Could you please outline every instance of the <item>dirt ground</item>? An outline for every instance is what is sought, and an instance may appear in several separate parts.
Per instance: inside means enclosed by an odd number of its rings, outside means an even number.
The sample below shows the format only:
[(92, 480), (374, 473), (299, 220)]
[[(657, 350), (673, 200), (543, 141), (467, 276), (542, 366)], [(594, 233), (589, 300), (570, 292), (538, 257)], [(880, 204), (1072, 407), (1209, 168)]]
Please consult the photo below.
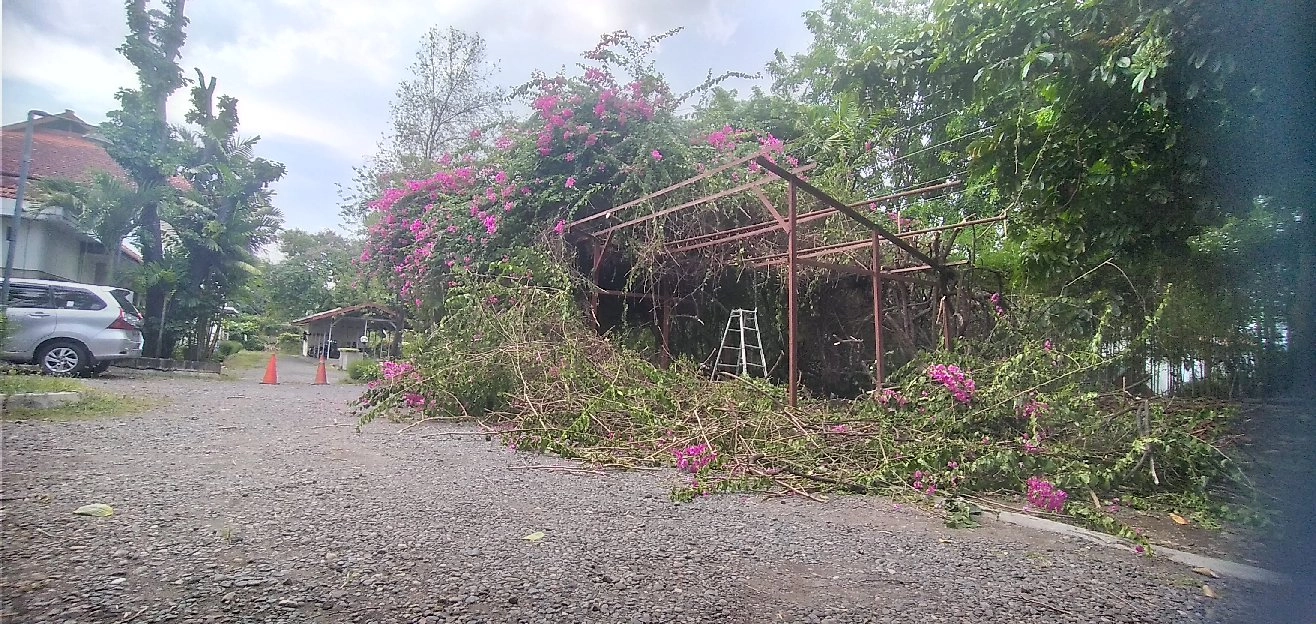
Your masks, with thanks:
[[(235, 371), (228, 378), (122, 373), (88, 382), (107, 391), (157, 399), (158, 407), (131, 417), (65, 422), (3, 422), (0, 615), (5, 622), (1177, 622), (1261, 621), (1254, 599), (1269, 590), (1226, 579), (1209, 581), (1217, 598), (1203, 596), (1204, 578), (1177, 564), (992, 522), (973, 530), (951, 530), (926, 512), (874, 497), (840, 497), (823, 504), (747, 496), (710, 496), (682, 505), (668, 499), (677, 475), (664, 471), (596, 474), (556, 470), (563, 461), (509, 450), (470, 426), (431, 422), (411, 429), (380, 421), (358, 430), (348, 407), (362, 387), (348, 384), (313, 386), (314, 362), (280, 357), (280, 385), (260, 385), (261, 369)], [(89, 502), (113, 505), (116, 514), (102, 519), (71, 513)]]

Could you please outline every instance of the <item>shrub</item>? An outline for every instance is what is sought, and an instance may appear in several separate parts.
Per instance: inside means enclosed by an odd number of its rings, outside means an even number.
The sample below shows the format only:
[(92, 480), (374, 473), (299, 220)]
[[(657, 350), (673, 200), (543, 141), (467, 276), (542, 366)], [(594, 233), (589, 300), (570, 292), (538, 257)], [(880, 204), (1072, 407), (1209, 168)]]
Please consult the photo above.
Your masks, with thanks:
[(218, 344), (218, 354), (220, 358), (227, 358), (232, 355), (243, 350), (244, 346), (242, 342), (234, 340), (226, 340)]
[(362, 359), (351, 362), (347, 367), (347, 373), (349, 378), (354, 381), (361, 382), (375, 381), (382, 378), (382, 372), (380, 363), (378, 361), (369, 359)]
[(302, 338), (301, 334), (290, 332), (278, 335), (277, 342), (278, 351), (283, 354), (301, 354)]

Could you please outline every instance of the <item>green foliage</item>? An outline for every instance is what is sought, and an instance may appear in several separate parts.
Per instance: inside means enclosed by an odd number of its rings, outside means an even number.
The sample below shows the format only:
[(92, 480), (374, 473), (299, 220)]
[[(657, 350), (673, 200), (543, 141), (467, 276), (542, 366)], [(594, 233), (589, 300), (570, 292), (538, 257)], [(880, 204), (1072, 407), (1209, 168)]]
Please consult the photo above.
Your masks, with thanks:
[(181, 244), (171, 248), (169, 260), (180, 277), (169, 300), (170, 317), (176, 320), (167, 334), (166, 345), (181, 339), (189, 359), (207, 358), (214, 348), (210, 328), (220, 319), (224, 306), (256, 276), (256, 251), (276, 238), (283, 216), (272, 204), (271, 185), (284, 175), (284, 165), (253, 155), (258, 138), (243, 139), (238, 136), (237, 99), (216, 93), (216, 80), (197, 71), (197, 83), (191, 90), (192, 109), (184, 116), (196, 129), (176, 128), (183, 145), (182, 174), (192, 188), (166, 216)]
[(218, 355), (221, 360), (228, 358), (231, 355), (238, 353), (244, 349), (243, 343), (239, 341), (227, 340), (219, 343), (217, 349)]
[(372, 359), (361, 359), (350, 362), (347, 367), (346, 371), (350, 380), (357, 382), (363, 382), (376, 381), (382, 379), (382, 370), (379, 362)]
[(136, 188), (103, 172), (94, 172), (90, 181), (85, 184), (63, 179), (44, 179), (37, 182), (36, 201), (45, 206), (64, 208), (67, 217), (91, 234), (104, 246), (109, 258), (107, 284), (118, 285), (118, 266), (122, 244), (137, 227), (145, 206), (158, 204), (170, 197), (168, 187), (148, 186)]
[(11, 369), (6, 370), (0, 370), (0, 395), (7, 395), (29, 393), (78, 392), (88, 390), (86, 385), (72, 379), (29, 374)]
[(266, 316), (241, 313), (235, 316), (226, 316), (221, 322), (223, 328), (228, 334), (231, 340), (237, 340), (244, 350), (263, 351), (276, 335), (287, 326)]
[[(469, 417), (504, 435), (503, 443), (609, 466), (672, 465), (673, 453), (694, 445), (711, 445), (718, 458), (675, 492), (677, 499), (713, 492), (756, 490), (786, 484), (798, 491), (892, 492), (923, 497), (938, 492), (952, 497), (1023, 494), (1028, 478), (1040, 477), (1071, 493), (1067, 509), (1086, 524), (1116, 532), (1125, 530), (1102, 509), (1089, 507), (1088, 497), (1140, 497), (1212, 517), (1222, 497), (1249, 491), (1240, 471), (1220, 445), (1232, 413), (1218, 406), (1158, 403), (1104, 391), (1112, 363), (1092, 340), (1053, 341), (1028, 329), (1000, 323), (985, 349), (926, 354), (895, 372), (883, 394), (842, 404), (805, 399), (794, 414), (785, 409), (784, 389), (755, 379), (709, 383), (685, 361), (664, 372), (630, 351), (599, 338), (580, 319), (569, 276), (540, 251), (520, 250), (479, 274), (462, 274), (448, 295), (443, 319), (410, 350), (407, 364), (385, 363), (384, 380), (365, 393), (358, 408), (363, 424), (380, 415), (418, 414)], [(958, 364), (977, 384), (970, 397), (957, 398), (928, 372), (936, 364)], [(961, 501), (946, 509), (955, 525), (972, 525), (972, 507)]]
[(453, 28), (432, 27), (421, 38), (414, 62), (408, 69), (409, 78), (400, 82), (390, 106), (390, 129), (381, 141), (377, 151), (364, 165), (355, 168), (351, 187), (340, 190), (340, 215), (347, 227), (365, 229), (371, 218), (369, 205), (387, 188), (402, 185), (407, 179), (422, 179), (434, 173), (442, 154), (463, 152), (477, 145), (479, 133), (495, 126), (504, 119), (507, 94), (496, 83), (497, 63), (488, 61), (486, 44), (480, 33), (469, 33)]
[(279, 352), (285, 354), (301, 354), (302, 338), (301, 333), (291, 332), (287, 332), (278, 335), (276, 342)]
[(312, 233), (292, 228), (279, 234), (280, 261), (267, 267), (262, 286), (268, 297), (269, 314), (286, 321), (338, 307), (390, 299), (370, 282), (362, 277), (352, 261), (360, 256), (361, 241), (348, 239), (330, 230)]
[[(149, 9), (147, 0), (124, 0), (129, 33), (118, 50), (137, 70), (138, 88), (122, 88), (114, 95), (121, 108), (108, 112), (100, 131), (108, 141), (107, 151), (132, 178), (138, 189), (166, 188), (178, 165), (180, 145), (172, 133), (166, 114), (167, 99), (186, 82), (178, 62), (187, 34), (183, 0), (165, 0), (163, 9)], [(144, 354), (161, 355), (172, 351), (171, 346), (158, 344), (169, 289), (175, 280), (161, 278), (171, 273), (165, 259), (161, 201), (142, 204), (137, 237), (145, 265), (143, 284), (146, 294), (141, 308), (146, 317)]]

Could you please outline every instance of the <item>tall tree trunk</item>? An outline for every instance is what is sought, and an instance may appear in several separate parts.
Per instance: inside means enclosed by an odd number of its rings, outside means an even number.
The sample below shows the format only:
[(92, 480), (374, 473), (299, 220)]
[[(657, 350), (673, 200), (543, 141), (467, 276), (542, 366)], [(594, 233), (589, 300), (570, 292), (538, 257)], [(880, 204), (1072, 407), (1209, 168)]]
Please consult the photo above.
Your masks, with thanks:
[(116, 279), (117, 267), (122, 247), (122, 239), (113, 242), (113, 246), (110, 249), (108, 267), (108, 284), (114, 286), (118, 286)]
[(1312, 223), (1313, 211), (1309, 208), (1302, 211), (1298, 243), (1298, 276), (1295, 295), (1289, 321), (1290, 328), (1288, 349), (1292, 362), (1291, 370), (1296, 371), (1293, 381), (1293, 394), (1304, 397), (1316, 397), (1316, 223)]
[[(156, 279), (148, 286), (143, 313), (145, 317), (144, 329), (145, 337), (143, 352), (149, 356), (165, 358), (169, 355), (163, 352), (161, 341), (161, 327), (165, 320), (164, 315), (169, 285)], [(142, 255), (144, 266), (155, 269), (160, 267), (163, 262), (162, 235), (158, 203), (150, 203), (143, 208), (142, 219), (142, 227), (146, 232)]]

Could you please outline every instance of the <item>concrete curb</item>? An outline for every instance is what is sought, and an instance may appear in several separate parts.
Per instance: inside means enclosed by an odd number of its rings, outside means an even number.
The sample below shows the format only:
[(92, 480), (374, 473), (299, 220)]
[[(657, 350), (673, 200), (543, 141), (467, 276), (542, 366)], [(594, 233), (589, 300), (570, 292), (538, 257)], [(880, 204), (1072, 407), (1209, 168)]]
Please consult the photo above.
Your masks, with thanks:
[[(1152, 551), (1154, 555), (1191, 567), (1202, 567), (1209, 568), (1222, 576), (1248, 581), (1278, 584), (1289, 582), (1286, 577), (1277, 573), (1253, 566), (1196, 554), (1161, 546), (1153, 546)], [(1018, 526), (1074, 537), (1105, 546), (1133, 552), (1134, 547), (1124, 540), (1114, 536), (1093, 531), (1056, 521), (1020, 513), (1007, 511), (985, 510), (995, 516), (999, 521)]]
[(4, 396), (0, 401), (0, 410), (18, 409), (22, 408), (31, 409), (48, 409), (65, 406), (79, 402), (84, 399), (81, 392), (55, 392), (53, 393), (23, 393)]

